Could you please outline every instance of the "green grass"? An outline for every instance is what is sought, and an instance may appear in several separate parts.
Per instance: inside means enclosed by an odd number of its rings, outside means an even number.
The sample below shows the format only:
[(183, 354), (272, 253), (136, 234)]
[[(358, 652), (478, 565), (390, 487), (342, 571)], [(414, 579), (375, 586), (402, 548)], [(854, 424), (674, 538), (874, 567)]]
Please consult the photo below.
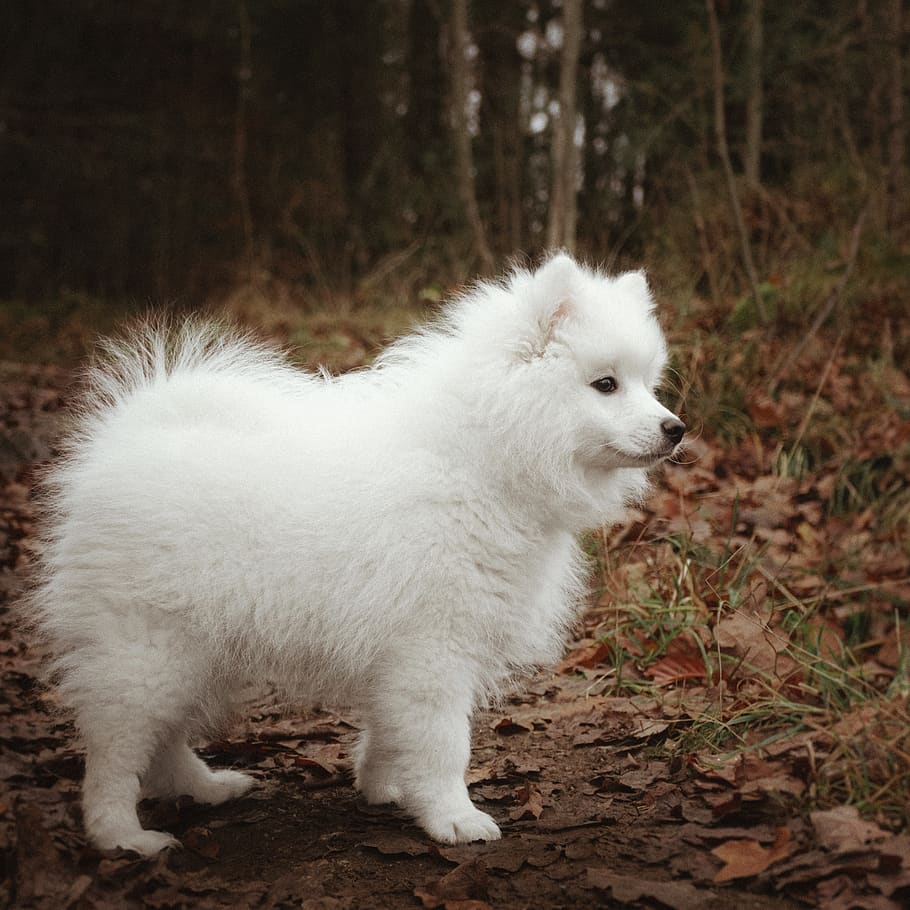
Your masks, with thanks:
[[(678, 535), (650, 542), (649, 579), (638, 579), (602, 612), (596, 633), (612, 647), (611, 691), (617, 695), (664, 697), (677, 690), (674, 706), (693, 698), (695, 716), (674, 720), (665, 748), (672, 754), (696, 755), (702, 764), (725, 763), (735, 754), (759, 754), (802, 733), (814, 744), (796, 751), (804, 766), (807, 747), (812, 751), (806, 794), (800, 804), (807, 809), (848, 802), (897, 830), (910, 826), (910, 648), (900, 647), (898, 667), (891, 677), (869, 674), (864, 663), (871, 643), (861, 634), (834, 634), (818, 599), (784, 596), (785, 586), (768, 585), (762, 546), (737, 547), (720, 537), (716, 547)], [(743, 614), (767, 624), (765, 639), (775, 641), (785, 673), (722, 644), (715, 633), (722, 619)], [(705, 679), (658, 686), (647, 676), (681, 641), (687, 654), (700, 654), (706, 669)], [(615, 562), (618, 554), (602, 554), (604, 564)], [(902, 620), (895, 612), (899, 642)]]

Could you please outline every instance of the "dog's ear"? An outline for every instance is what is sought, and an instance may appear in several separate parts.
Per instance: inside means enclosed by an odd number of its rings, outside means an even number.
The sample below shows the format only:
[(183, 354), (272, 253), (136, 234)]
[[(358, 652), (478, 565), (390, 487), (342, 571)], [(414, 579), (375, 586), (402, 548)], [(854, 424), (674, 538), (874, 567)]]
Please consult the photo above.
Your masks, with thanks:
[(513, 289), (520, 308), (522, 319), (526, 321), (521, 344), (517, 352), (520, 358), (527, 361), (543, 355), (561, 323), (573, 315), (580, 290), (582, 271), (572, 257), (564, 253), (556, 253), (533, 272), (519, 272), (515, 274)]
[(546, 345), (552, 337), (557, 326), (564, 319), (573, 314), (580, 268), (573, 258), (564, 253), (560, 253), (547, 260), (534, 274), (534, 295), (537, 308), (537, 320), (542, 332), (542, 346)]
[(559, 253), (546, 261), (534, 274), (534, 283), (538, 299), (542, 301), (553, 302), (558, 306), (560, 302), (571, 299), (573, 290), (580, 272), (580, 268), (572, 257), (564, 253)]
[(623, 273), (615, 279), (615, 287), (643, 305), (645, 309), (649, 311), (654, 309), (654, 301), (650, 291), (645, 272), (642, 269)]

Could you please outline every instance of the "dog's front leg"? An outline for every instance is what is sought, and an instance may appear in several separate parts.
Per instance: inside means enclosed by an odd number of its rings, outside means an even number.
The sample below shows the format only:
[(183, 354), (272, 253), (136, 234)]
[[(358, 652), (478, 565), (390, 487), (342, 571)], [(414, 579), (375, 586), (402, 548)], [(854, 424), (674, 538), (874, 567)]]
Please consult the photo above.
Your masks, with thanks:
[[(501, 836), (498, 826), (490, 816), (477, 809), (471, 802), (464, 778), (470, 751), (470, 700), (464, 694), (430, 684), (425, 679), (410, 679), (411, 686), (393, 688), (374, 694), (356, 764), (358, 784), (370, 801), (391, 798), (412, 814), (424, 830), (435, 840), (449, 844), (495, 840)], [(434, 675), (437, 680), (445, 677), (438, 666)]]

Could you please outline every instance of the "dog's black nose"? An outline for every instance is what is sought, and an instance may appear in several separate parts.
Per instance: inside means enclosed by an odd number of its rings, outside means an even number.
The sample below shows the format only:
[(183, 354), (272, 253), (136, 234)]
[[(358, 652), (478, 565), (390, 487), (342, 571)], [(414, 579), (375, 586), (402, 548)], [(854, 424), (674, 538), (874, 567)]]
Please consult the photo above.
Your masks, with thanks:
[(674, 445), (678, 444), (682, 439), (686, 429), (685, 423), (674, 417), (663, 420), (660, 425), (663, 432), (668, 439), (672, 441)]

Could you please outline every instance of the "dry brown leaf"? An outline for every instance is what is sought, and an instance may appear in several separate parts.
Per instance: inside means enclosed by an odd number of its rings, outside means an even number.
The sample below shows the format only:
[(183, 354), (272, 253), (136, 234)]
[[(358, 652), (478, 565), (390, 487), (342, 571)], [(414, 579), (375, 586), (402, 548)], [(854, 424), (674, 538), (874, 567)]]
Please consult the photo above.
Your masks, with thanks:
[(831, 618), (815, 615), (805, 621), (804, 626), (808, 640), (821, 657), (831, 660), (837, 660), (841, 658), (844, 648), (844, 629)]
[(705, 679), (708, 673), (702, 652), (696, 643), (688, 636), (679, 636), (672, 642), (665, 656), (654, 663), (645, 670), (645, 675), (650, 676), (658, 685), (665, 685), (689, 679)]
[(885, 667), (892, 671), (898, 669), (910, 649), (910, 631), (905, 628), (901, 629), (899, 638), (897, 628), (892, 628), (884, 638), (883, 642), (876, 655), (877, 661)]
[(695, 720), (700, 718), (707, 712), (716, 709), (719, 704), (719, 696), (704, 686), (694, 685), (669, 689), (664, 694), (662, 714), (666, 718), (679, 718), (684, 717)]
[(279, 753), (275, 756), (276, 764), (281, 767), (293, 766), (312, 770), (320, 778), (329, 777), (341, 773), (348, 765), (345, 757), (346, 753), (344, 747), (337, 743), (330, 743), (319, 745), (308, 742), (293, 752)]
[(790, 851), (790, 830), (785, 827), (777, 827), (774, 844), (769, 848), (764, 847), (756, 840), (731, 840), (714, 848), (711, 852), (727, 864), (713, 877), (716, 884), (739, 878), (755, 876), (766, 870), (773, 863), (786, 857)]
[(579, 668), (591, 669), (610, 658), (613, 648), (605, 641), (595, 641), (583, 645), (569, 652), (557, 668), (557, 672), (570, 672)]
[(853, 875), (844, 873), (819, 882), (815, 891), (816, 906), (822, 907), (826, 910), (906, 910), (906, 902), (892, 899), (882, 894), (866, 894), (861, 881), (857, 881)]
[(467, 845), (431, 847), (427, 852), (431, 854), (436, 854), (455, 865), (474, 859), (478, 850), (483, 850), (483, 862), (487, 869), (512, 874), (520, 870), (527, 859), (530, 845), (522, 839), (509, 837), (499, 841), (486, 843), (482, 848), (475, 845)]
[(830, 850), (841, 853), (865, 849), (871, 842), (890, 837), (888, 833), (872, 822), (868, 822), (861, 818), (855, 806), (841, 806), (830, 810), (811, 812), (810, 819), (820, 844)]
[(493, 765), (478, 766), (480, 767), (469, 768), (465, 774), (465, 784), (470, 785), (495, 779), (497, 773)]
[(740, 787), (741, 794), (745, 797), (752, 797), (757, 794), (767, 794), (771, 793), (792, 795), (797, 797), (802, 796), (806, 789), (806, 781), (780, 770), (776, 773), (752, 780)]
[(403, 835), (392, 832), (381, 832), (378, 836), (361, 842), (360, 846), (375, 850), (383, 855), (396, 856), (422, 856), (431, 852), (430, 848), (424, 843)]
[(669, 768), (667, 762), (653, 761), (642, 767), (634, 768), (619, 775), (617, 781), (621, 786), (633, 791), (637, 790), (642, 791), (647, 789), (657, 782), (666, 781), (669, 776)]
[(715, 624), (714, 631), (715, 639), (720, 647), (742, 659), (736, 670), (738, 676), (748, 676), (753, 671), (782, 679), (791, 676), (797, 668), (796, 662), (785, 653), (789, 643), (787, 635), (778, 629), (770, 629), (760, 613), (748, 610), (739, 610), (734, 613), (724, 617)]
[(756, 392), (750, 396), (747, 405), (748, 413), (757, 428), (779, 427), (784, 420), (785, 412), (781, 404), (762, 392)]
[(531, 782), (527, 782), (514, 792), (520, 805), (509, 811), (510, 818), (514, 821), (525, 819), (539, 819), (543, 811), (543, 796), (539, 788)]
[(735, 786), (738, 774), (738, 769), (743, 760), (741, 755), (732, 754), (723, 759), (719, 757), (700, 757), (696, 755), (691, 755), (686, 758), (687, 764), (699, 774), (710, 780), (720, 781)]
[(673, 910), (699, 910), (711, 897), (710, 893), (684, 882), (666, 882), (643, 879), (632, 876), (619, 875), (603, 869), (588, 868), (585, 882), (589, 887), (604, 890), (609, 890), (614, 901), (627, 905), (645, 898), (650, 898)]
[(759, 614), (750, 610), (738, 610), (730, 614), (722, 617), (714, 626), (714, 636), (718, 646), (726, 650), (731, 650), (740, 655), (744, 655), (752, 651), (760, 650), (768, 647), (768, 642), (766, 637), (767, 629), (765, 623)]
[(532, 727), (517, 721), (510, 717), (502, 717), (493, 724), (492, 729), (500, 735), (515, 735), (517, 734), (531, 732)]
[(440, 907), (449, 910), (486, 910), (490, 907), (486, 902), (488, 895), (486, 864), (476, 858), (461, 864), (440, 879), (414, 891), (414, 895), (420, 899), (426, 910), (435, 910)]
[(185, 848), (209, 859), (216, 859), (221, 853), (221, 844), (213, 837), (210, 828), (200, 826), (189, 829), (180, 839)]
[(670, 725), (666, 722), (657, 719), (636, 717), (632, 719), (628, 731), (628, 735), (636, 739), (647, 739), (660, 734), (667, 730)]

